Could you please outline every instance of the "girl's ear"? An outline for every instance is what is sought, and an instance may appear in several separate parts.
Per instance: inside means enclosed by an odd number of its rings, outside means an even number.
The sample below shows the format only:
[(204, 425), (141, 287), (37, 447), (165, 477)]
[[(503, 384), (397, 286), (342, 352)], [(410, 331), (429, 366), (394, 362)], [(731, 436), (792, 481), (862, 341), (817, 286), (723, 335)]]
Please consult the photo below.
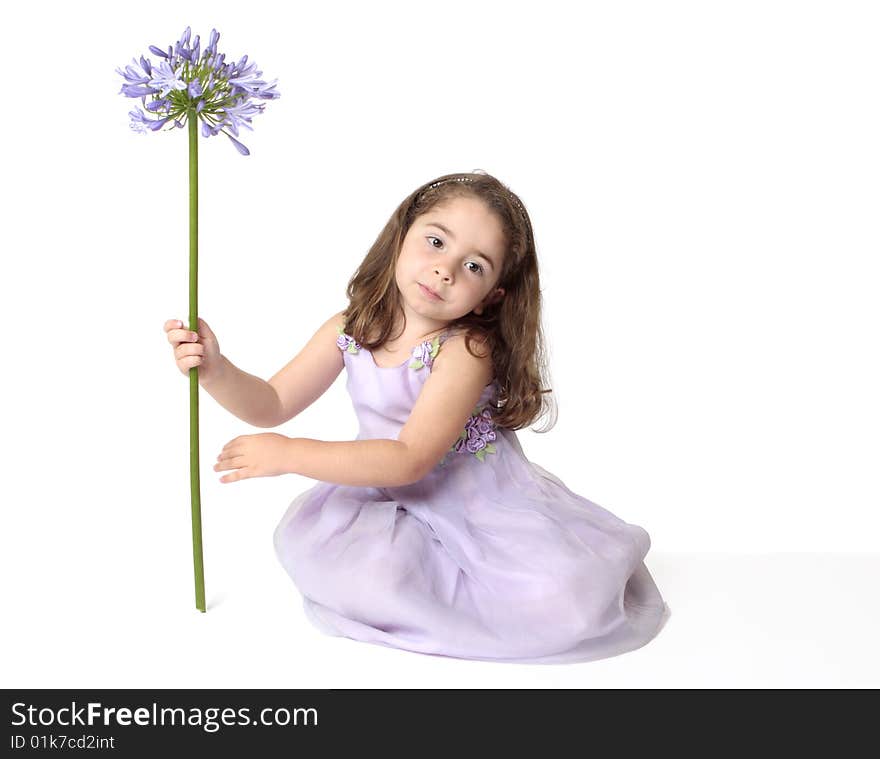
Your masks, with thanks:
[(481, 315), (484, 307), (492, 305), (498, 302), (503, 298), (505, 291), (503, 288), (499, 288), (484, 299), (483, 303), (474, 308), (474, 313)]
[(486, 305), (492, 305), (498, 302), (502, 299), (505, 294), (505, 290), (502, 288), (498, 288), (490, 295), (488, 301), (487, 299)]

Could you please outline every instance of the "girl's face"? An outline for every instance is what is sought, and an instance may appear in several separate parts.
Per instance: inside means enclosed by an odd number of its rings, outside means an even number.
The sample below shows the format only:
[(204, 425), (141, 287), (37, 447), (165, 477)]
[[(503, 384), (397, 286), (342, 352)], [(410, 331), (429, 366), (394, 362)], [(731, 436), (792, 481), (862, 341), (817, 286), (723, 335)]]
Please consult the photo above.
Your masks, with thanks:
[(395, 270), (395, 276), (406, 314), (422, 324), (437, 322), (445, 323), (463, 316), (476, 309), (478, 315), (484, 306), (501, 299), (505, 290), (494, 287), (500, 278), (506, 246), (502, 227), (498, 219), (481, 200), (471, 197), (456, 197), (443, 202), (416, 218), (405, 236)]

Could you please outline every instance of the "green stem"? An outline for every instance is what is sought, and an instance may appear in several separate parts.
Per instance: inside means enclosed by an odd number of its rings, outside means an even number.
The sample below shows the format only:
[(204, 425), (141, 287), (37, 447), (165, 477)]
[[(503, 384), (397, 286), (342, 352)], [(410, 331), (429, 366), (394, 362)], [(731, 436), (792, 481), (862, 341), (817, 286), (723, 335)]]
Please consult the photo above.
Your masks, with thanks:
[[(206, 611), (204, 581), (200, 496), (199, 463), (199, 391), (198, 368), (193, 366), (189, 371), (190, 389), (190, 455), (192, 534), (196, 608), (202, 612)], [(198, 267), (198, 164), (197, 115), (194, 108), (190, 108), (187, 113), (189, 142), (189, 284), (189, 329), (194, 332), (198, 332), (198, 306), (197, 299)]]

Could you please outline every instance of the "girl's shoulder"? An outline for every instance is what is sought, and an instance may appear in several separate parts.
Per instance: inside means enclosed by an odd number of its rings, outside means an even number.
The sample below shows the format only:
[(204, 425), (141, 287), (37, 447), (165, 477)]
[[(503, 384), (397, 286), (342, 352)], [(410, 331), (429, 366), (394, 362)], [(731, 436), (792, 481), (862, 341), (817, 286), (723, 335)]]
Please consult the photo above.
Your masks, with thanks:
[(494, 378), (494, 371), (490, 345), (485, 334), (478, 330), (469, 329), (465, 327), (455, 327), (444, 332), (440, 342), (443, 349), (439, 350), (435, 363), (435, 367), (443, 365), (450, 355), (454, 355), (453, 365), (456, 370), (464, 370), (468, 366), (486, 376), (487, 384)]
[(485, 357), (490, 351), (488, 336), (484, 331), (465, 326), (457, 325), (447, 329), (443, 333), (443, 340), (470, 346), (480, 357)]

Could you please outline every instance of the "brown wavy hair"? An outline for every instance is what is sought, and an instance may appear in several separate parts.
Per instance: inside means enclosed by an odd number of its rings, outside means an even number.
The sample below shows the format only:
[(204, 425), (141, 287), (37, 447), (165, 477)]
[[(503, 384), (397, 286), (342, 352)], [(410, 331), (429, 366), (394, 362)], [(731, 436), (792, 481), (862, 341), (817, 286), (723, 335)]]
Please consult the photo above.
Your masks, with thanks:
[(395, 210), (348, 284), (349, 305), (345, 311), (345, 332), (368, 350), (372, 350), (401, 335), (391, 335), (397, 314), (403, 314), (395, 276), (396, 264), (404, 238), (415, 219), (442, 203), (456, 197), (468, 196), (481, 199), (501, 223), (507, 247), (497, 287), (506, 291), (501, 301), (484, 307), (481, 315), (472, 312), (450, 323), (449, 327), (464, 331), (466, 348), (471, 355), (478, 356), (472, 349), (473, 341), (483, 341), (490, 348), (498, 390), (493, 420), (497, 426), (513, 430), (524, 428), (549, 412), (554, 416), (550, 425), (536, 432), (547, 432), (556, 423), (556, 403), (550, 398), (549, 375), (546, 359), (546, 344), (541, 325), (541, 293), (536, 249), (529, 215), (519, 198), (497, 179), (484, 172), (445, 175), (426, 183), (411, 193)]

